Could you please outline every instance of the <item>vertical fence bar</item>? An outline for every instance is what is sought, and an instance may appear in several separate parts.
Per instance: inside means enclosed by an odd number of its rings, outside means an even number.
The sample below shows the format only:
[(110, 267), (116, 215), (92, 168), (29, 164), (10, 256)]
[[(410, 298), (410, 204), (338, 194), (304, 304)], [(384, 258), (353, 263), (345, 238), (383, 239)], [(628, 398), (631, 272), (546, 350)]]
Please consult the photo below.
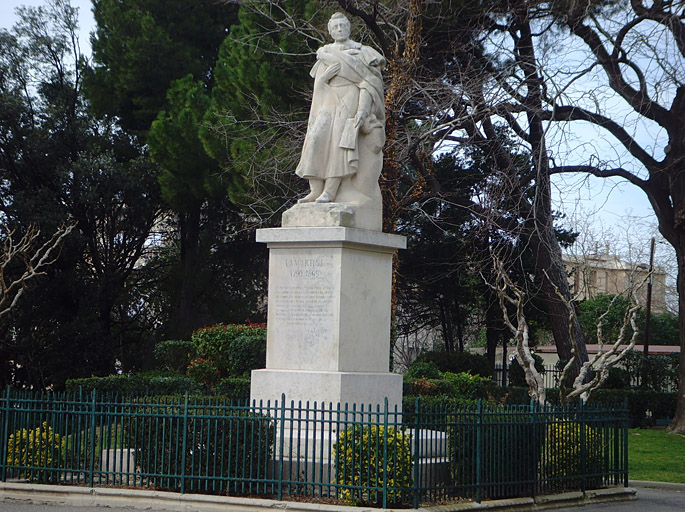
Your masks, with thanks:
[[(388, 399), (386, 396), (384, 399), (383, 428), (383, 463), (387, 466), (384, 468), (383, 491), (383, 509), (387, 508), (388, 488), (388, 481), (389, 477), (387, 465), (388, 465)], [(394, 468), (397, 473), (397, 464), (395, 464)], [(397, 479), (394, 478), (395, 485), (397, 485)]]
[(419, 480), (420, 472), (419, 474), (420, 454), (420, 428), (421, 424), (420, 417), (420, 399), (418, 396), (415, 401), (414, 428), (414, 471), (413, 508), (416, 509), (419, 507)]
[(5, 394), (4, 415), (2, 429), (2, 444), (0, 447), (0, 466), (1, 470), (0, 479), (2, 482), (6, 482), (7, 474), (8, 455), (7, 450), (8, 450), (9, 430), (10, 409), (11, 389), (9, 385), (6, 388)]
[[(285, 417), (285, 400), (286, 398), (284, 393), (282, 393), (281, 398), (280, 415), (277, 419), (276, 424), (276, 428), (280, 431), (279, 435), (278, 470), (277, 493), (279, 502), (282, 499), (283, 493), (282, 491), (283, 481), (283, 472), (284, 456), (283, 452), (284, 448), (284, 439), (285, 431), (284, 433)], [(291, 451), (292, 449), (292, 442), (291, 444)]]
[(90, 487), (94, 487), (95, 460), (96, 438), (96, 391), (94, 388), (91, 393), (90, 439), (89, 470), (89, 483)]
[(181, 459), (181, 480), (180, 493), (185, 494), (186, 461), (187, 443), (188, 410), (189, 394), (186, 390), (184, 399), (183, 420), (182, 450)]
[(627, 487), (629, 486), (629, 477), (628, 454), (628, 424), (629, 420), (628, 407), (628, 399), (627, 396), (624, 400), (623, 423), (623, 429), (622, 427), (623, 437), (623, 460), (624, 482), (624, 486)]
[(482, 400), (478, 398), (477, 407), (477, 413), (476, 452), (476, 502), (480, 503), (482, 499), (482, 446), (483, 415), (482, 404)]
[(584, 404), (583, 400), (581, 398), (579, 416), (580, 422), (580, 439), (581, 461), (581, 473), (582, 477), (581, 482), (581, 490), (585, 496), (587, 482), (587, 445), (586, 447), (587, 441), (585, 433), (586, 423)]

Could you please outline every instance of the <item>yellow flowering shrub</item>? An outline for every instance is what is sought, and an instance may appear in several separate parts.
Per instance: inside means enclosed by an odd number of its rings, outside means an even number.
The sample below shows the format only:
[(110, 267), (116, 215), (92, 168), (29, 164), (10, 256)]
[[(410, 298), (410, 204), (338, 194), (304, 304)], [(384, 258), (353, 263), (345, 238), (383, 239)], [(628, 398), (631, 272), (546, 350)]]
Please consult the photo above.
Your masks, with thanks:
[[(586, 425), (584, 427), (583, 443), (581, 444), (581, 424), (576, 422), (561, 422), (552, 424), (547, 427), (543, 451), (540, 464), (541, 477), (556, 483), (556, 487), (567, 489), (579, 489), (581, 485), (581, 478), (575, 478), (586, 474), (586, 485), (590, 487), (597, 487), (601, 485), (601, 477), (592, 477), (593, 474), (597, 475), (602, 473), (603, 459), (603, 453), (602, 438), (599, 432)], [(585, 446), (585, 462), (583, 466), (583, 453), (582, 444)]]
[[(336, 464), (336, 483), (343, 486), (339, 491), (339, 495), (346, 503), (365, 504), (382, 504), (384, 489), (387, 483), (387, 503), (398, 503), (402, 501), (403, 492), (411, 489), (413, 482), (412, 475), (411, 436), (393, 428), (374, 425), (367, 426), (355, 425), (340, 433), (334, 448)], [(384, 440), (387, 436), (387, 456), (384, 460)]]
[(17, 431), (9, 437), (7, 449), (7, 465), (24, 468), (18, 475), (23, 479), (30, 475), (26, 468), (57, 468), (61, 466), (60, 461), (64, 459), (65, 443), (64, 438), (53, 431), (52, 427), (48, 426), (46, 421), (42, 425), (30, 430), (25, 428)]

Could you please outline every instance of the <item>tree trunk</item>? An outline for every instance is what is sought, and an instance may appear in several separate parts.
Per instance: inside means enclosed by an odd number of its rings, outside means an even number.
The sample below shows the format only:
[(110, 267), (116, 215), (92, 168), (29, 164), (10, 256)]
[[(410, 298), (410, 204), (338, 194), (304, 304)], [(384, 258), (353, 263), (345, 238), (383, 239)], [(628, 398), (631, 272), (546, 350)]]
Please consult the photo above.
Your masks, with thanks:
[(669, 432), (685, 434), (685, 233), (682, 229), (677, 231), (678, 235), (677, 244), (674, 244), (676, 250), (678, 270), (677, 281), (677, 286), (679, 310), (679, 326), (680, 348), (678, 375), (678, 398), (676, 410), (672, 421), (669, 427)]
[(197, 293), (196, 284), (199, 270), (199, 240), (201, 216), (201, 201), (196, 201), (190, 208), (188, 212), (182, 215), (180, 220), (181, 242), (180, 256), (181, 282), (179, 293), (177, 315), (173, 323), (172, 336), (178, 339), (188, 339), (194, 329), (198, 327), (197, 311), (195, 305)]
[(576, 313), (569, 311), (565, 303), (558, 297), (556, 287), (563, 296), (570, 300), (571, 295), (565, 270), (563, 266), (561, 251), (553, 233), (546, 233), (536, 229), (531, 239), (536, 255), (536, 270), (542, 286), (547, 308), (551, 328), (554, 338), (558, 356), (562, 361), (569, 361), (573, 355), (573, 344), (570, 336), (575, 337), (577, 344), (577, 363), (572, 374), (574, 376), (578, 374), (581, 364), (589, 360), (583, 334)]
[[(520, 37), (514, 45), (518, 63), (523, 71), (527, 88), (526, 103), (534, 108), (527, 112), (532, 160), (535, 173), (535, 196), (532, 207), (532, 217), (528, 222), (528, 230), (533, 251), (536, 256), (536, 275), (541, 285), (546, 302), (552, 330), (559, 358), (568, 361), (573, 355), (575, 340), (577, 360), (571, 376), (578, 375), (582, 364), (588, 360), (584, 339), (575, 311), (569, 311), (566, 303), (571, 303), (571, 294), (562, 260), (561, 248), (554, 232), (553, 220), (549, 155), (546, 149), (546, 133), (539, 112), (543, 110), (544, 80), (540, 74), (530, 22), (531, 18), (526, 6), (517, 13), (517, 21)], [(562, 295), (566, 301), (562, 300), (558, 294)]]

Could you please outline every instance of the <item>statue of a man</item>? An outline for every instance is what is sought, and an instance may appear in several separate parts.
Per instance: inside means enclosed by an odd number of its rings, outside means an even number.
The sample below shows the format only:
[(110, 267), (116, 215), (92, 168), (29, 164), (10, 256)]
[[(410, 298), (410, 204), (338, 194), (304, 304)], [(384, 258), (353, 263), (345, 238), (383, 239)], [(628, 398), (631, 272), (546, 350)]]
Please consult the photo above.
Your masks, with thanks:
[(384, 127), (385, 119), (383, 85), (381, 72), (385, 65), (385, 58), (375, 50), (349, 39), (351, 29), (349, 20), (341, 13), (335, 13), (328, 22), (328, 30), (334, 42), (317, 49), (317, 60), (310, 73), (315, 80), (307, 133), (296, 175), (309, 180), (311, 192), (298, 202), (303, 203), (311, 202), (324, 203), (334, 202), (341, 186), (354, 192), (341, 195), (348, 197), (369, 197), (375, 194), (382, 165), (382, 150), (385, 140)]

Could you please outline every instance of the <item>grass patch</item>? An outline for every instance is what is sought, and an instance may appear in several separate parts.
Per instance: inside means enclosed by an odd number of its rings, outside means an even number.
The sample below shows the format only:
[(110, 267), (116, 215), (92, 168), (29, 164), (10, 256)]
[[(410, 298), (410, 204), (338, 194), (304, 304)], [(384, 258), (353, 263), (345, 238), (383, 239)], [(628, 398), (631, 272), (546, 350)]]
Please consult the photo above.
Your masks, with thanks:
[(638, 480), (685, 483), (685, 436), (670, 434), (661, 429), (630, 429), (629, 434), (629, 476), (631, 480)]

